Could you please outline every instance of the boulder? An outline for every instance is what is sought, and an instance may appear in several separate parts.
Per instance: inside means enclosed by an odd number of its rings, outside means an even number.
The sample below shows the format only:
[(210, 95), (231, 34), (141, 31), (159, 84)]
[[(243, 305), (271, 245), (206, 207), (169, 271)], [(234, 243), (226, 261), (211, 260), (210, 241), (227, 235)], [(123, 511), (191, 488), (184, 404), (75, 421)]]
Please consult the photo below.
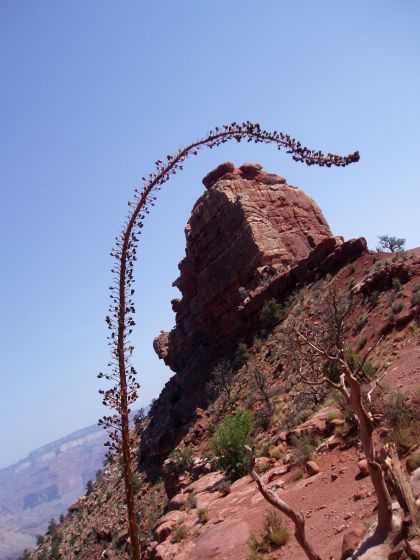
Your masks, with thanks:
[(352, 556), (366, 534), (367, 531), (363, 524), (356, 524), (347, 529), (343, 535), (342, 549), (342, 553), (341, 558), (344, 560)]
[(369, 470), (368, 463), (367, 459), (363, 459), (359, 461), (358, 461), (357, 465), (359, 469), (358, 478), (363, 478), (369, 476)]
[(314, 461), (307, 461), (305, 465), (305, 469), (308, 475), (309, 476), (313, 476), (319, 473), (320, 472), (320, 468), (316, 462)]

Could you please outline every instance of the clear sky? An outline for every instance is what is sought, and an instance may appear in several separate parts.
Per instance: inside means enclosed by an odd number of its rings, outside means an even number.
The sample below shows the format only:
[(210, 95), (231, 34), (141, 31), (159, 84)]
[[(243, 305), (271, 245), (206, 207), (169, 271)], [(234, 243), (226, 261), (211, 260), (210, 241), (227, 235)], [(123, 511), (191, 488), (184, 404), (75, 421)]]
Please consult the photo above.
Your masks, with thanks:
[(166, 184), (145, 226), (137, 271), (137, 315), (135, 364), (140, 372), (142, 405), (158, 394), (171, 373), (153, 353), (152, 341), (161, 329), (170, 329), (174, 321), (169, 301), (178, 295), (172, 286), (185, 245), (183, 231), (194, 201), (203, 192), (202, 177), (222, 161), (257, 161), (315, 197), (335, 233), (348, 238), (364, 235), (373, 248), (378, 234), (388, 233), (407, 238), (407, 247), (420, 246), (419, 216), (420, 200), (419, 132), (420, 128), (420, 3), (416, 0), (288, 1), (280, 0), (156, 0), (152, 1), (76, 0), (69, 1), (0, 0), (0, 136), (1, 238), (0, 467), (8, 465), (37, 447), (96, 421), (106, 411), (100, 404), (96, 374), (108, 361), (105, 321), (112, 260), (108, 254), (126, 212), (128, 201), (141, 176), (152, 170), (154, 161), (204, 133), (211, 127), (235, 120), (253, 120), (268, 128), (286, 131), (309, 147), (344, 154), (359, 149), (361, 162), (343, 169), (307, 168), (269, 146), (227, 144), (187, 162), (184, 172)]

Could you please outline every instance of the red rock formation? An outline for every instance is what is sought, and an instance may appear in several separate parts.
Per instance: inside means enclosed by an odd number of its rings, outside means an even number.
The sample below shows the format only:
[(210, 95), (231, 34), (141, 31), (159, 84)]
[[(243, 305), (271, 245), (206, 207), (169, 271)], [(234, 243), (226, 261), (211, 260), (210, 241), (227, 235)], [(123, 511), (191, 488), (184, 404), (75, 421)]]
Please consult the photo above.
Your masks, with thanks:
[(180, 276), (174, 283), (182, 292), (182, 299), (172, 301), (176, 315), (176, 328), (169, 334), (163, 333), (156, 339), (155, 346), (156, 351), (174, 371), (182, 371), (188, 364), (185, 359), (200, 347), (212, 345), (230, 337), (232, 329), (237, 327), (234, 321), (241, 298), (239, 288), (243, 287), (242, 294), (254, 289), (264, 282), (264, 277), (285, 272), (298, 261), (306, 257), (318, 243), (332, 234), (319, 208), (313, 200), (297, 188), (287, 185), (284, 178), (264, 172), (259, 164), (246, 164), (237, 169), (231, 163), (224, 163), (204, 178), (203, 182), (209, 190), (197, 200), (186, 228), (186, 256), (179, 265)]
[[(297, 188), (287, 184), (285, 178), (263, 171), (259, 164), (244, 164), (238, 169), (230, 163), (224, 163), (207, 175), (202, 181), (208, 190), (197, 200), (186, 228), (186, 255), (179, 265), (180, 275), (174, 283), (181, 292), (183, 298), (173, 300), (172, 305), (176, 315), (176, 325), (170, 333), (162, 332), (154, 341), (155, 351), (177, 375), (168, 382), (159, 400), (159, 411), (151, 411), (152, 422), (145, 439), (149, 455), (163, 455), (171, 449), (187, 424), (194, 420), (194, 408), (206, 405), (205, 385), (208, 374), (221, 357), (233, 355), (239, 341), (249, 341), (258, 327), (258, 313), (266, 300), (272, 297), (282, 298), (299, 283), (338, 268), (367, 250), (364, 240), (355, 240), (345, 243), (338, 237), (333, 237), (323, 214), (312, 198)], [(154, 416), (160, 417), (155, 426)]]

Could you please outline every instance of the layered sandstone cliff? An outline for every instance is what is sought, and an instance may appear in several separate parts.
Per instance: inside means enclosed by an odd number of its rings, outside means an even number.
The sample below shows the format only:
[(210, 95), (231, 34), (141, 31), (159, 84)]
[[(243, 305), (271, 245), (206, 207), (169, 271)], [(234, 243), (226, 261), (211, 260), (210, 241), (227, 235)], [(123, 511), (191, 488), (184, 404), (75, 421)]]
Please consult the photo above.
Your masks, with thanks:
[(236, 324), (238, 307), (251, 291), (264, 284), (268, 279), (289, 269), (300, 260), (305, 258), (320, 241), (331, 236), (331, 231), (320, 209), (312, 199), (300, 190), (287, 184), (285, 178), (263, 171), (259, 164), (244, 164), (238, 169), (230, 163), (224, 163), (202, 180), (208, 190), (197, 200), (186, 228), (186, 257), (179, 263), (180, 277), (173, 283), (181, 291), (182, 299), (173, 300), (172, 304), (176, 315), (176, 327), (169, 333), (163, 333), (155, 340), (155, 348), (158, 354), (177, 373), (187, 367), (189, 357), (200, 349), (218, 346), (218, 355), (224, 347), (228, 348), (240, 325)]
[(195, 408), (207, 405), (206, 382), (210, 371), (223, 356), (232, 357), (240, 341), (251, 342), (258, 326), (258, 318), (261, 307), (268, 298), (275, 297), (281, 299), (307, 278), (313, 279), (317, 274), (325, 273), (357, 256), (367, 248), (363, 239), (345, 243), (341, 238), (333, 236), (321, 211), (313, 199), (297, 188), (287, 184), (285, 178), (263, 171), (259, 164), (245, 164), (237, 169), (230, 163), (224, 163), (207, 175), (202, 181), (208, 190), (197, 200), (186, 228), (186, 255), (179, 265), (180, 275), (174, 283), (180, 290), (182, 297), (171, 302), (176, 315), (176, 324), (171, 332), (163, 332), (155, 339), (154, 346), (157, 353), (176, 374), (166, 385), (155, 408), (151, 412), (151, 424), (144, 439), (148, 456), (162, 456), (171, 449), (193, 419)]

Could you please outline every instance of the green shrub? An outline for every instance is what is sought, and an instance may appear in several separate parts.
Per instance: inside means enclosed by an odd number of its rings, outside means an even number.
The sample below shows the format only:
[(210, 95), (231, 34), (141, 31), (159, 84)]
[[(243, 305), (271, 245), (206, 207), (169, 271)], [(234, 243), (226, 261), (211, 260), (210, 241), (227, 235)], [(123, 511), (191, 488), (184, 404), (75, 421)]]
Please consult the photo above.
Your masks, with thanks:
[(337, 411), (332, 411), (327, 414), (326, 416), (326, 420), (327, 422), (331, 422), (333, 420), (342, 418), (342, 414), (340, 411), (336, 410)]
[(188, 493), (186, 498), (184, 502), (181, 507), (181, 510), (185, 511), (189, 511), (196, 508), (197, 506), (197, 500), (195, 495), (191, 492), (192, 493)]
[(367, 337), (365, 336), (359, 340), (357, 347), (358, 351), (362, 350), (365, 346), (367, 342)]
[(243, 343), (239, 343), (235, 354), (235, 358), (234, 362), (236, 367), (239, 368), (243, 366), (248, 360), (250, 357), (250, 353), (247, 344), (242, 342)]
[(391, 308), (394, 315), (400, 313), (403, 308), (403, 305), (401, 301), (396, 301), (392, 303)]
[(253, 345), (255, 349), (255, 350), (259, 351), (262, 349), (263, 343), (261, 339), (257, 337), (254, 337), (253, 341)]
[(417, 291), (413, 293), (411, 299), (411, 303), (413, 306), (420, 305), (420, 291)]
[(360, 333), (361, 331), (367, 323), (368, 321), (368, 317), (366, 316), (360, 316), (357, 320), (355, 325), (355, 329), (357, 333)]
[(391, 392), (388, 398), (387, 415), (389, 422), (392, 427), (399, 427), (409, 424), (415, 417), (415, 412), (409, 403), (406, 395), (400, 391)]
[(271, 458), (280, 459), (281, 455), (279, 449), (275, 449), (270, 452), (270, 456)]
[(217, 457), (217, 464), (218, 468), (228, 475), (231, 480), (235, 480), (242, 477), (247, 473), (248, 457), (245, 446), (250, 444), (250, 435), (253, 427), (254, 417), (251, 411), (244, 410), (238, 410), (234, 415), (226, 417), (217, 427), (213, 436), (211, 439), (210, 444)]
[(272, 546), (277, 547), (284, 546), (289, 541), (290, 537), (289, 533), (286, 527), (284, 527), (278, 514), (273, 510), (268, 510), (265, 515), (264, 522), (264, 537)]
[(301, 468), (297, 468), (296, 470), (295, 468), (294, 474), (293, 472), (295, 480), (299, 480), (303, 478), (305, 475), (305, 471)]
[(42, 535), (36, 535), (36, 544), (37, 546), (41, 546), (44, 542), (44, 536)]
[(374, 307), (378, 304), (379, 300), (380, 293), (377, 289), (370, 294), (368, 298), (369, 304), (373, 307)]
[(400, 279), (398, 277), (394, 277), (392, 280), (392, 287), (397, 290), (399, 291), (401, 288), (402, 287)]
[(200, 522), (205, 523), (207, 523), (209, 519), (209, 515), (208, 508), (199, 508), (197, 511), (198, 519), (199, 517)]
[(278, 324), (284, 315), (284, 311), (282, 306), (274, 297), (265, 303), (261, 311), (259, 316), (260, 322), (260, 333), (262, 338), (266, 338), (274, 329)]
[[(353, 372), (357, 369), (363, 358), (358, 353), (351, 349), (346, 350), (346, 360), (350, 368)], [(371, 380), (376, 376), (377, 372), (377, 367), (367, 361), (364, 365), (362, 369), (361, 376), (367, 378), (367, 380)]]

